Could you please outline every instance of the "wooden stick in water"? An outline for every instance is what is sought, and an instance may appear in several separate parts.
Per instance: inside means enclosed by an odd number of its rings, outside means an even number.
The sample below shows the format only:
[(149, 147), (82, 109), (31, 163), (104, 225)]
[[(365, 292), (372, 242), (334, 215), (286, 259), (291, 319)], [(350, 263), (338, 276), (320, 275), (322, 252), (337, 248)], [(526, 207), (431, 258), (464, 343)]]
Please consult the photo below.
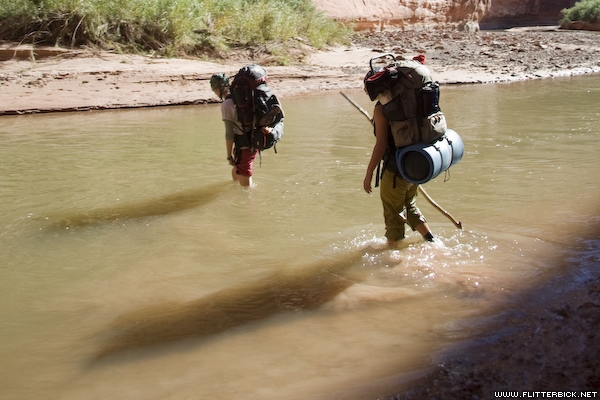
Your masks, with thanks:
[(373, 123), (373, 119), (366, 110), (364, 110), (361, 106), (348, 96), (344, 93), (340, 91), (341, 95), (343, 96), (353, 105), (360, 111), (361, 111), (370, 122)]
[(443, 214), (449, 219), (453, 222), (453, 223), (458, 229), (462, 229), (462, 223), (454, 218), (451, 214), (444, 209), (432, 199), (421, 185), (419, 185), (418, 189), (424, 196), (434, 208), (435, 208)]

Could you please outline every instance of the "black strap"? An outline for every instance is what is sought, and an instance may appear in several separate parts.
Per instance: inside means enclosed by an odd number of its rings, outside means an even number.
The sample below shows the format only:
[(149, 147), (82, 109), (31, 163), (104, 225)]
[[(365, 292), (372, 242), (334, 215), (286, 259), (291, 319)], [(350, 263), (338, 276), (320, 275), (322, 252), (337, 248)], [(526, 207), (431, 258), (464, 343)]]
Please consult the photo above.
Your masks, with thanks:
[(423, 98), (422, 94), (420, 90), (414, 90), (416, 99), (417, 107), (417, 123), (419, 142), (423, 142), (423, 136), (422, 132), (423, 120), (424, 111), (423, 106)]
[[(391, 127), (388, 126), (388, 143), (383, 157), (377, 167), (377, 173), (376, 177), (375, 188), (379, 186), (380, 179), (382, 179), (385, 172), (385, 170), (391, 170), (395, 174), (399, 173), (396, 164), (395, 155), (396, 157), (396, 148), (392, 133), (391, 132)], [(394, 181), (394, 189), (395, 187), (395, 179)]]

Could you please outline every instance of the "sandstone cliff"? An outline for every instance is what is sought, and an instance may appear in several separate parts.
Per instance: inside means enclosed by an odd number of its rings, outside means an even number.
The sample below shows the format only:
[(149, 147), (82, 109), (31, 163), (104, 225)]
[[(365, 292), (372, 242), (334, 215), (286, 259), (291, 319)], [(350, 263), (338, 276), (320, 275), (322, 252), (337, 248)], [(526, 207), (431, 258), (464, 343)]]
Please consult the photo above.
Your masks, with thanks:
[(462, 30), (477, 30), (479, 22), (484, 15), (489, 10), (492, 0), (432, 0), (428, 1), (418, 0), (314, 0), (315, 5), (329, 16), (342, 21), (353, 21), (356, 30), (370, 30), (374, 31), (392, 29), (451, 28)]
[(557, 25), (561, 16), (560, 11), (564, 8), (570, 7), (578, 0), (419, 0), (314, 0), (315, 5), (329, 16), (341, 21), (353, 21), (356, 30), (364, 30), (377, 31), (394, 29), (411, 30), (421, 29), (444, 28), (472, 31), (479, 30), (480, 26), (486, 29), (508, 28), (515, 26), (542, 25)]

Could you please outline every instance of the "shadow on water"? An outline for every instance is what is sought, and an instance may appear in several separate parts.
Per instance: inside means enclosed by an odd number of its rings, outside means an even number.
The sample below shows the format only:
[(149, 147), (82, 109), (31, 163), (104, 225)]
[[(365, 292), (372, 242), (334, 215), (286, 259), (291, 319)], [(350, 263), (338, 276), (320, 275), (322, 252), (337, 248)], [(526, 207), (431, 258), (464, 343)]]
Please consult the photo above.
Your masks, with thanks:
[(70, 214), (62, 215), (49, 215), (43, 218), (45, 222), (49, 222), (48, 228), (60, 230), (87, 226), (107, 222), (148, 217), (165, 215), (201, 206), (209, 203), (216, 199), (226, 188), (232, 186), (224, 183), (219, 183), (209, 186), (183, 191), (161, 197), (126, 203), (104, 208), (95, 209), (87, 211), (77, 211)]
[(261, 281), (221, 290), (198, 300), (188, 302), (162, 304), (134, 311), (116, 318), (105, 334), (109, 337), (90, 362), (94, 363), (132, 351), (168, 345), (187, 339), (203, 339), (243, 325), (262, 320), (280, 313), (288, 313), (316, 309), (331, 300), (350, 286), (365, 279), (369, 271), (354, 267), (359, 266), (364, 253), (356, 252), (333, 260), (320, 262), (305, 268), (296, 269), (292, 272), (277, 273), (271, 277)]

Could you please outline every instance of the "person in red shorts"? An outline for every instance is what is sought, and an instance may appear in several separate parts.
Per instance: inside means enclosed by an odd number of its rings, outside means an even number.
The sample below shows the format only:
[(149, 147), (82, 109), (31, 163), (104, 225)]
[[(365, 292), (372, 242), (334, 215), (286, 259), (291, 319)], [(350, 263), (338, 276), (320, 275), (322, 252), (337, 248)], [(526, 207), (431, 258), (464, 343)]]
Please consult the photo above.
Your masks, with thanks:
[[(251, 147), (241, 127), (238, 119), (236, 107), (231, 96), (229, 78), (224, 74), (214, 74), (210, 80), (211, 88), (216, 95), (223, 100), (221, 107), (222, 120), (224, 120), (226, 141), (227, 159), (232, 168), (232, 178), (240, 183), (241, 186), (246, 187), (252, 186), (253, 166), (258, 150)], [(266, 126), (260, 128), (263, 134), (268, 134), (274, 129), (282, 129), (282, 122), (274, 127)]]

